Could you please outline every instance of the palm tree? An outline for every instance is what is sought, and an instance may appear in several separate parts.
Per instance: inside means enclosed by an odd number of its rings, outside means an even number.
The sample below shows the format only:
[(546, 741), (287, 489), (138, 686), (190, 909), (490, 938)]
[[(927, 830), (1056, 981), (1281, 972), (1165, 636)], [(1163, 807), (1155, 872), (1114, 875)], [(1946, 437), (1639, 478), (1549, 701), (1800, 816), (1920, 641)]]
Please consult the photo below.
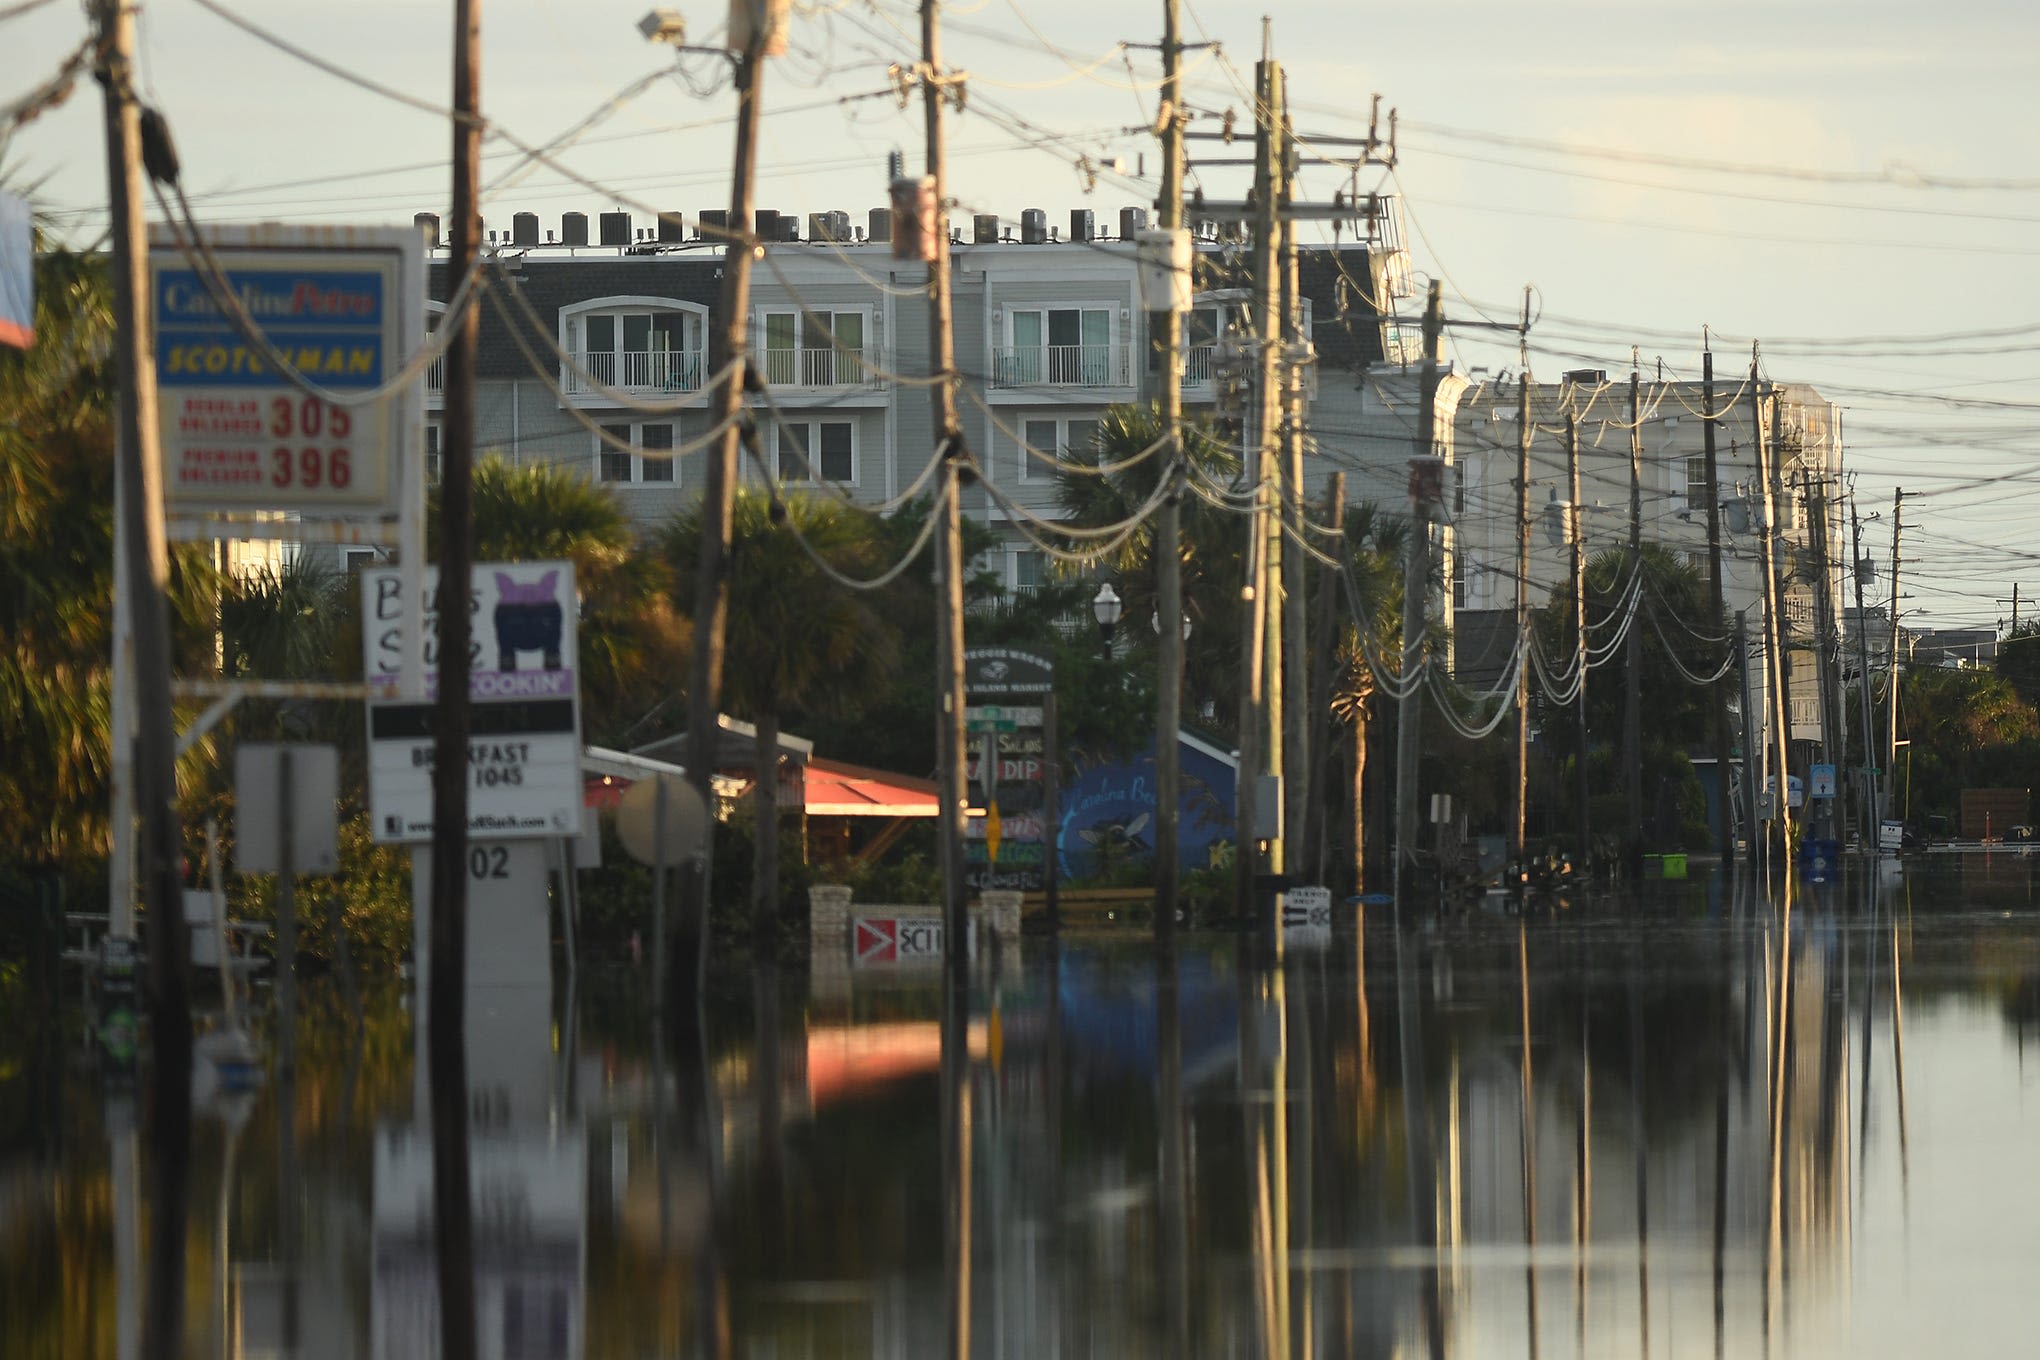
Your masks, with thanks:
[[(1179, 538), (1184, 606), (1193, 626), (1192, 643), (1185, 656), (1185, 710), (1195, 713), (1200, 703), (1236, 693), (1240, 632), (1244, 517), (1217, 508), (1191, 492), (1184, 493)], [(1162, 442), (1165, 430), (1155, 406), (1121, 405), (1106, 411), (1090, 449), (1074, 449), (1056, 472), (1056, 503), (1073, 526), (1092, 528), (1124, 523), (1138, 516), (1153, 497), (1166, 461), (1157, 453), (1129, 462)], [(1132, 646), (1144, 652), (1155, 645), (1147, 622), (1155, 617), (1154, 517), (1150, 515), (1110, 553), (1098, 560), (1098, 568), (1125, 602), (1126, 635)], [(1240, 470), (1239, 455), (1208, 423), (1190, 421), (1183, 424), (1183, 450), (1190, 477), (1210, 492), (1230, 486)], [(1228, 732), (1237, 721), (1228, 704), (1216, 703), (1217, 725)], [(1071, 547), (1087, 546), (1086, 540), (1070, 539)]]
[[(105, 852), (107, 838), (113, 581), (114, 382), (110, 293), (103, 257), (47, 249), (36, 256), (36, 345), (0, 353), (0, 546), (0, 689), (0, 749), (8, 752), (0, 787), (0, 859), (71, 864)], [(184, 547), (174, 553), (171, 604), (176, 655), (188, 667), (204, 654), (214, 577), (200, 548)]]
[(1336, 578), (1320, 576), (1320, 588), (1336, 588), (1340, 597), (1332, 611), (1337, 623), (1329, 701), (1332, 717), (1348, 728), (1348, 779), (1339, 800), (1346, 810), (1353, 889), (1365, 888), (1367, 829), (1366, 778), (1370, 740), (1376, 733), (1378, 683), (1368, 654), (1392, 659), (1399, 656), (1403, 586), (1401, 562), (1409, 532), (1407, 520), (1386, 513), (1369, 501), (1348, 506), (1344, 522), (1344, 565)]
[[(496, 453), (479, 460), (473, 472), (473, 531), (476, 561), (571, 560), (581, 601), (578, 640), (584, 735), (598, 744), (624, 744), (630, 731), (646, 714), (674, 698), (673, 678), (683, 674), (692, 633), (672, 607), (671, 574), (660, 554), (639, 550), (629, 519), (610, 490), (570, 470), (543, 461), (516, 467)], [(435, 504), (427, 522), (436, 528), (439, 521)]]
[[(754, 723), (759, 760), (753, 790), (755, 826), (752, 902), (755, 928), (762, 938), (776, 923), (778, 908), (778, 786), (774, 768), (782, 715), (790, 707), (850, 714), (865, 706), (892, 679), (899, 631), (869, 594), (844, 586), (836, 577), (873, 578), (885, 565), (876, 517), (831, 496), (797, 495), (786, 499), (746, 488), (735, 497), (730, 580), (730, 619), (724, 675), (726, 701)], [(673, 598), (691, 601), (703, 522), (698, 504), (679, 514), (658, 533), (658, 552), (673, 569)]]

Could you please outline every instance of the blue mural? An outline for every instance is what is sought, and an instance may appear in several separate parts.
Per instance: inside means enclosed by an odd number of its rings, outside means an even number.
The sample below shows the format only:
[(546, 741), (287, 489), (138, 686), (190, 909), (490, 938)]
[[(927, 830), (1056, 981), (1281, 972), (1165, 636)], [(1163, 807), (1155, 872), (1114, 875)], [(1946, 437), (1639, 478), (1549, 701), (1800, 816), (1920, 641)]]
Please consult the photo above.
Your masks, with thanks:
[[(1056, 845), (1060, 873), (1066, 878), (1086, 877), (1113, 863), (1149, 859), (1153, 856), (1156, 777), (1152, 741), (1148, 750), (1126, 762), (1082, 766), (1061, 793)], [(1178, 832), (1179, 865), (1187, 869), (1205, 868), (1232, 845), (1234, 822), (1234, 766), (1201, 742), (1185, 739), (1179, 743), (1180, 786)]]

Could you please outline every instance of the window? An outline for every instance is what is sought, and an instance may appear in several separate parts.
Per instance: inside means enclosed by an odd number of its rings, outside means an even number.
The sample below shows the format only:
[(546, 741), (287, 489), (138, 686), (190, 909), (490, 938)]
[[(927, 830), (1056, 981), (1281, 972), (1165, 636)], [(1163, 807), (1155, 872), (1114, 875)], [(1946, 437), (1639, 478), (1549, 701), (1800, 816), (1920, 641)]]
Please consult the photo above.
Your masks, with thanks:
[[(1209, 383), (1214, 375), (1212, 364), (1216, 345), (1224, 324), (1223, 312), (1217, 304), (1197, 306), (1183, 314), (1181, 340), (1184, 365), (1183, 382), (1185, 386)], [(1149, 346), (1148, 367), (1150, 372), (1160, 372), (1160, 342), (1158, 330), (1155, 342)]]
[(424, 431), (425, 472), (428, 484), (437, 484), (441, 479), (442, 456), (442, 428), (438, 421), (427, 420)]
[(1710, 499), (1705, 456), (1686, 458), (1686, 502), (1689, 509), (1698, 511), (1707, 509)]
[(1016, 591), (1030, 591), (1038, 589), (1046, 578), (1046, 561), (1044, 552), (1036, 549), (1020, 549), (1014, 555), (1013, 585)]
[[(671, 452), (675, 446), (675, 428), (670, 422), (618, 423), (600, 425), (604, 437), (597, 441), (598, 480), (604, 483), (670, 485), (677, 481), (677, 468)], [(626, 448), (645, 452), (625, 452)]]
[(1000, 356), (997, 377), (1000, 386), (1034, 385), (1091, 386), (1124, 385), (1126, 378), (1113, 352), (1111, 310), (1103, 307), (1013, 309), (1008, 316), (1009, 347)]
[(855, 443), (853, 422), (780, 422), (776, 431), (778, 476), (782, 482), (855, 482)]
[(571, 359), (563, 384), (569, 393), (589, 390), (596, 385), (662, 392), (699, 391), (704, 381), (705, 310), (693, 305), (652, 298), (612, 298), (595, 300), (562, 312), (563, 345)]
[(818, 386), (852, 385), (865, 381), (864, 352), (865, 314), (861, 311), (769, 311), (764, 314), (764, 339), (763, 356), (766, 381), (777, 385)]
[(1025, 420), (1022, 434), (1028, 448), (1020, 450), (1020, 480), (1052, 479), (1054, 471), (1047, 460), (1052, 458), (1094, 464), (1099, 460), (1095, 446), (1101, 421), (1097, 417), (1039, 418)]

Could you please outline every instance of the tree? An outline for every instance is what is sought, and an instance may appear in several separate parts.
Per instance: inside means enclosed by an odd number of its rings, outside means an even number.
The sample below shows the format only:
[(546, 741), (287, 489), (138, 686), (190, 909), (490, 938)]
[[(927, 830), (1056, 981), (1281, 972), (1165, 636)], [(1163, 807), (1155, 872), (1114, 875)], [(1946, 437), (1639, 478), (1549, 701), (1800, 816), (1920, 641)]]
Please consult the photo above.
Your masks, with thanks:
[[(762, 938), (775, 925), (778, 908), (778, 785), (775, 759), (782, 715), (791, 706), (855, 713), (891, 681), (898, 648), (897, 630), (869, 594), (846, 586), (837, 578), (870, 579), (884, 568), (874, 516), (829, 495), (796, 495), (780, 501), (776, 493), (743, 489), (736, 495), (731, 549), (730, 618), (724, 681), (727, 702), (754, 723), (759, 757), (754, 784), (755, 833), (752, 896), (755, 929)], [(675, 599), (692, 601), (703, 523), (700, 505), (677, 514), (659, 533), (657, 548), (673, 572)]]
[(2040, 719), (2004, 676), (1977, 668), (1948, 669), (1921, 667), (1903, 674), (1900, 702), (1900, 729), (1912, 742), (1906, 788), (1911, 811), (1951, 815), (1958, 809), (1961, 789), (2006, 785), (2031, 787), (2040, 750)]
[[(1705, 814), (1693, 815), (1695, 785), (1688, 750), (1710, 741), (1712, 714), (1710, 690), (1690, 677), (1713, 675), (1730, 655), (1729, 625), (1709, 615), (1706, 585), (1699, 571), (1663, 544), (1643, 544), (1640, 587), (1634, 588), (1627, 549), (1603, 551), (1586, 562), (1584, 578), (1590, 652), (1607, 652), (1625, 625), (1641, 629), (1641, 710), (1648, 715), (1642, 758), (1646, 799), (1646, 836), (1665, 845), (1695, 841)], [(1531, 696), (1534, 722), (1555, 759), (1533, 772), (1533, 807), (1571, 808), (1572, 762), (1586, 758), (1592, 787), (1612, 791), (1619, 781), (1614, 754), (1581, 753), (1572, 702), (1557, 704), (1533, 682)], [(1603, 664), (1589, 665), (1586, 699), (1590, 741), (1621, 730), (1626, 681), (1618, 647)], [(1557, 671), (1571, 667), (1575, 641), (1570, 586), (1561, 585), (1533, 622), (1543, 653)], [(1590, 818), (1596, 827), (1617, 824), (1624, 808), (1618, 795), (1608, 791), (1590, 805)], [(1592, 774), (1603, 767), (1609, 772), (1604, 779)]]
[[(0, 782), (0, 858), (71, 866), (106, 852), (108, 819), (113, 574), (114, 394), (110, 290), (103, 257), (51, 249), (36, 256), (36, 345), (25, 351), (0, 348), (0, 622), (8, 646), (0, 650), (0, 749), (8, 752)], [(215, 580), (201, 548), (183, 547), (172, 554), (173, 649), (187, 667), (205, 654)]]
[[(473, 488), (473, 530), (476, 561), (571, 560), (581, 601), (578, 642), (584, 737), (598, 744), (628, 745), (630, 731), (652, 712), (676, 699), (673, 677), (684, 675), (692, 630), (672, 605), (672, 572), (660, 553), (640, 551), (629, 519), (611, 490), (567, 468), (544, 462), (516, 466), (494, 453), (476, 463)], [(435, 504), (427, 524), (439, 523)]]
[[(1136, 669), (1141, 676), (1152, 676), (1156, 639), (1155, 520), (1149, 510), (1166, 463), (1160, 452), (1165, 432), (1156, 407), (1123, 405), (1106, 410), (1090, 447), (1070, 450), (1055, 472), (1056, 502), (1070, 525), (1087, 530), (1132, 523), (1134, 527), (1096, 560), (1095, 574), (1112, 584), (1125, 604), (1121, 636), (1126, 647), (1147, 664)], [(1213, 707), (1212, 725), (1228, 736), (1237, 726), (1236, 704), (1220, 701), (1237, 695), (1244, 614), (1240, 604), (1247, 519), (1243, 514), (1219, 509), (1193, 491), (1184, 491), (1179, 539), (1184, 607), (1194, 630), (1185, 654), (1184, 710), (1194, 715), (1209, 701)], [(1239, 456), (1207, 422), (1185, 421), (1181, 442), (1189, 477), (1208, 494), (1221, 497), (1239, 475)], [(1099, 539), (1066, 535), (1062, 545), (1074, 553), (1098, 548)], [(1087, 633), (1092, 586), (1076, 601)], [(1086, 568), (1066, 563), (1057, 569), (1065, 580), (1078, 575)]]
[(1346, 507), (1342, 562), (1339, 571), (1319, 574), (1319, 589), (1335, 589), (1339, 598), (1333, 612), (1338, 622), (1329, 698), (1332, 717), (1347, 730), (1346, 781), (1331, 804), (1345, 810), (1345, 852), (1335, 860), (1351, 870), (1350, 885), (1355, 892), (1365, 886), (1368, 814), (1365, 794), (1370, 742), (1376, 738), (1378, 681), (1368, 654), (1391, 660), (1400, 655), (1403, 600), (1402, 558), (1408, 543), (1409, 521), (1386, 513), (1369, 501)]
[(1994, 671), (2009, 682), (2022, 700), (2030, 707), (2040, 708), (2040, 647), (2029, 647), (2024, 645), (2028, 640), (2040, 639), (2040, 623), (2024, 623), (2013, 627), (2000, 642), (1993, 663)]

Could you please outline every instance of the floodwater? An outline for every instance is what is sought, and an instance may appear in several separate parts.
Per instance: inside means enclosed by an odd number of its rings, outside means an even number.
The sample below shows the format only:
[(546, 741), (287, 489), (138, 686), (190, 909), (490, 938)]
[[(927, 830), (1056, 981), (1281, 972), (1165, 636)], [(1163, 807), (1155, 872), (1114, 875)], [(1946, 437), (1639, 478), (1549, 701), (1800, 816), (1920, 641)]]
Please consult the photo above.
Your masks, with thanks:
[[(1666, 883), (1629, 902), (1576, 900), (1396, 922), (1385, 907), (1314, 937), (1187, 936), (1169, 958), (1140, 933), (1103, 926), (983, 945), (967, 1004), (946, 1029), (939, 969), (824, 947), (809, 966), (720, 980), (700, 1038), (677, 1042), (651, 1020), (645, 980), (632, 967), (587, 965), (552, 996), (496, 996), (473, 1008), (468, 1058), (479, 1353), (493, 1357), (941, 1357), (960, 1316), (975, 1356), (1893, 1357), (2030, 1354), (2040, 1326), (2027, 1290), (2040, 1267), (2040, 1047), (2028, 1072), (2025, 1031), (2040, 1019), (2040, 915), (2028, 858), (1945, 857), (1798, 891), (1789, 911), (1747, 883)], [(428, 1108), (406, 997), (394, 983), (364, 986), (358, 1020), (336, 987), (306, 985), (293, 1074), (273, 1061), (254, 1090), (229, 1090), (200, 1064), (185, 1258), (189, 1356), (412, 1357), (437, 1353)], [(103, 1078), (81, 1033), (73, 979), (69, 1006), (0, 1038), (0, 1354), (13, 1360), (134, 1354), (151, 1141), (145, 1102)], [(264, 988), (250, 1006), (262, 1042), (275, 1038)]]

